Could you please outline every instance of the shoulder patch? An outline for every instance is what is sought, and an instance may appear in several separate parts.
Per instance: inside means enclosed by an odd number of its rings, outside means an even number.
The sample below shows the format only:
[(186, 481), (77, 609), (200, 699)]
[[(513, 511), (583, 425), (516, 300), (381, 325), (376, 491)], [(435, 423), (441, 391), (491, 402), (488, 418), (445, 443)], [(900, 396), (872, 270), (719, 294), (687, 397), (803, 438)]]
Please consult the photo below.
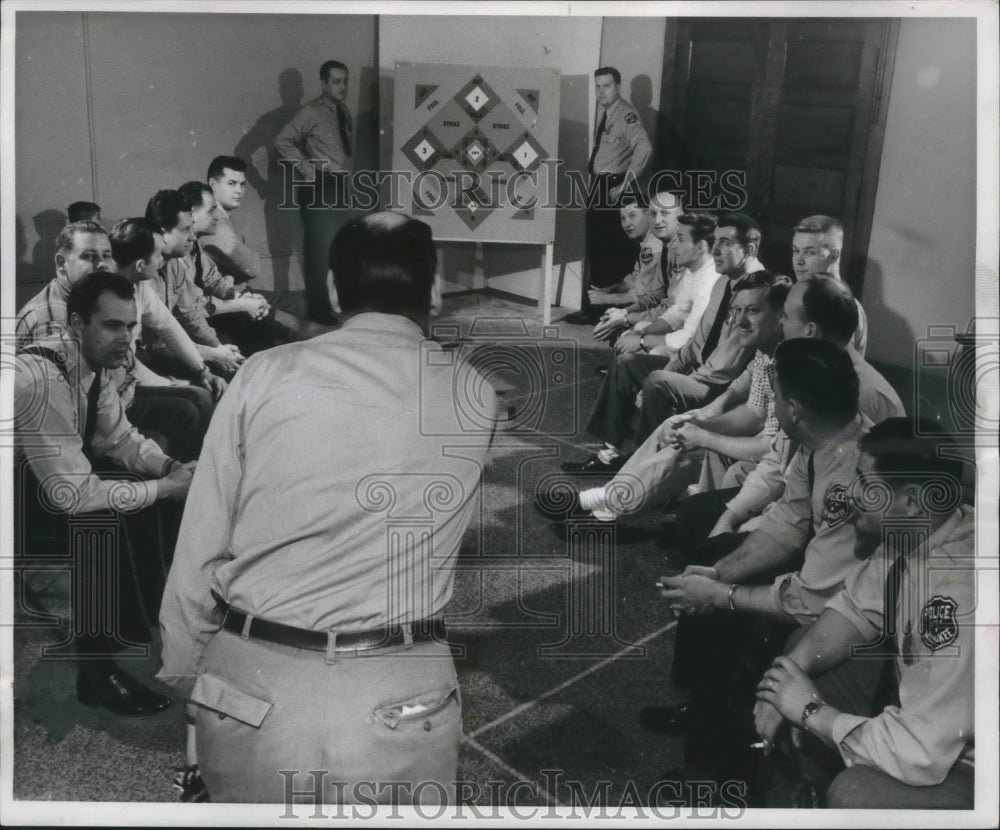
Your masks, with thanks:
[(632, 112), (626, 115), (624, 119), (626, 124), (633, 124), (638, 121), (638, 117), (636, 113)]
[(933, 652), (952, 644), (958, 638), (958, 625), (956, 619), (957, 603), (952, 598), (935, 595), (926, 604), (921, 612), (920, 625), (920, 637), (925, 646)]
[(651, 248), (644, 246), (640, 250), (640, 262), (645, 265), (651, 263), (654, 258), (654, 253)]
[(847, 489), (844, 485), (837, 483), (828, 486), (823, 498), (823, 505), (822, 520), (833, 526), (840, 523), (847, 517), (849, 510), (849, 503)]

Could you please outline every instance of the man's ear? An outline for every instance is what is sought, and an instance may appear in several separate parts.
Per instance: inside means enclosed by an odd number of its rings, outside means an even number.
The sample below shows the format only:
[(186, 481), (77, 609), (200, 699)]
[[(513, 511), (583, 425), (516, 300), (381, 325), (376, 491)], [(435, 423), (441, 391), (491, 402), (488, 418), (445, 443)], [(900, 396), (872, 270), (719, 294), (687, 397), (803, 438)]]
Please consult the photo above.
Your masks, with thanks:
[(831, 257), (830, 262), (830, 266), (836, 263), (840, 260), (842, 252), (841, 250), (833, 249), (829, 249)]
[(66, 256), (60, 252), (56, 252), (54, 259), (57, 274), (61, 274), (65, 272), (64, 271), (66, 262)]
[(786, 400), (788, 415), (794, 423), (799, 423), (802, 421), (804, 412), (803, 408), (799, 402), (796, 399), (792, 398)]
[(339, 300), (333, 276), (332, 269), (328, 269), (327, 276), (327, 287), (330, 300), (333, 311), (337, 314), (341, 314), (342, 310), (339, 304)]
[(74, 312), (69, 315), (69, 326), (75, 333), (79, 337), (85, 324), (81, 316), (76, 312)]
[(441, 278), (439, 273), (436, 273), (434, 279), (431, 290), (429, 311), (431, 316), (437, 316), (440, 312), (443, 306)]
[(759, 247), (757, 242), (751, 242), (747, 244), (746, 249), (748, 253), (748, 256), (756, 258), (758, 254)]

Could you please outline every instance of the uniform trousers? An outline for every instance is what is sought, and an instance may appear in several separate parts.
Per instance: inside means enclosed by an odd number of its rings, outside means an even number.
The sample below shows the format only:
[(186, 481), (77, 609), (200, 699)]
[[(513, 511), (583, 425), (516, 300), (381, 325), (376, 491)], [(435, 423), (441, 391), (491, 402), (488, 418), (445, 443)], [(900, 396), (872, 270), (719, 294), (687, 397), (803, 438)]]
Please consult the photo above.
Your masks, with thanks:
[(725, 390), (726, 386), (718, 384), (708, 384), (697, 378), (660, 368), (647, 372), (642, 382), (642, 405), (639, 411), (635, 432), (636, 443), (641, 443), (661, 425), (670, 416), (706, 405)]
[(304, 279), (308, 317), (315, 322), (327, 324), (336, 320), (330, 301), (327, 283), (331, 243), (338, 230), (350, 219), (347, 173), (331, 174), (319, 174), (322, 185), (298, 186), (297, 196), (303, 228)]
[(197, 751), (201, 773), (213, 802), (311, 803), (453, 803), (461, 727), (461, 700), (451, 652), (447, 643), (431, 642), (368, 651), (327, 654), (257, 640), (220, 630), (207, 646), (192, 697), (197, 707)]
[(127, 417), (143, 436), (157, 441), (164, 453), (179, 461), (186, 462), (197, 458), (215, 406), (210, 393), (202, 387), (188, 386), (136, 386), (134, 400), (127, 410)]
[(711, 551), (711, 547), (699, 548), (700, 544), (704, 541), (726, 509), (726, 504), (739, 492), (739, 488), (730, 488), (699, 493), (690, 497), (679, 506), (674, 521), (670, 527), (666, 541), (672, 549), (680, 552), (686, 561), (688, 555), (701, 556)]
[[(803, 731), (800, 754), (804, 774), (821, 790), (826, 789), (826, 806), (847, 809), (875, 808), (916, 809), (969, 809), (973, 808), (974, 772), (971, 766), (957, 761), (942, 784), (931, 786), (910, 786), (871, 766), (857, 765), (846, 769), (841, 754), (807, 731)], [(813, 679), (821, 699), (838, 710), (866, 717), (877, 716), (887, 705), (899, 703), (893, 696), (894, 685), (885, 683), (886, 675), (895, 680), (895, 657), (853, 656)], [(805, 634), (805, 629), (798, 629), (789, 640), (786, 652)]]
[[(135, 512), (109, 509), (70, 515), (44, 499), (38, 482), (26, 461), (15, 468), (15, 549), (25, 570), (55, 563), (70, 570), (72, 618), (71, 641), (64, 644), (73, 650), (79, 660), (109, 658), (131, 645), (151, 642), (151, 631), (156, 625), (165, 582), (171, 561), (183, 510), (183, 501), (161, 501)], [(138, 477), (115, 468), (111, 462), (99, 460), (95, 466), (102, 478), (120, 478), (123, 486)], [(69, 496), (64, 487), (61, 495)]]
[[(685, 747), (685, 763), (719, 780), (730, 778), (752, 782), (756, 780), (758, 757), (749, 747), (756, 740), (753, 719), (756, 685), (775, 657), (782, 653), (785, 643), (797, 626), (760, 615), (717, 611), (707, 615), (682, 618), (678, 625), (671, 679), (674, 684), (690, 690), (689, 727)], [(748, 534), (721, 534), (706, 540), (693, 556), (698, 564), (711, 565), (739, 546)], [(766, 584), (779, 574), (795, 569), (795, 565), (786, 563), (781, 568), (755, 576), (756, 584)]]
[(635, 513), (667, 504), (684, 491), (686, 487), (696, 481), (704, 454), (703, 449), (697, 448), (690, 451), (680, 451), (670, 446), (659, 448), (658, 433), (652, 433), (636, 450), (607, 486), (604, 492), (609, 509), (619, 515)]
[(624, 174), (597, 174), (592, 181), (594, 192), (586, 211), (585, 218), (587, 261), (586, 279), (583, 289), (581, 309), (590, 309), (588, 287), (606, 288), (619, 282), (632, 271), (635, 260), (635, 250), (633, 242), (627, 237), (621, 226), (619, 200), (611, 198), (609, 192), (611, 188), (621, 184), (624, 180)]
[(645, 379), (653, 370), (665, 367), (671, 358), (639, 352), (618, 355), (614, 357), (604, 378), (587, 426), (588, 431), (602, 440), (619, 447), (633, 434), (632, 424), (635, 413), (635, 398)]

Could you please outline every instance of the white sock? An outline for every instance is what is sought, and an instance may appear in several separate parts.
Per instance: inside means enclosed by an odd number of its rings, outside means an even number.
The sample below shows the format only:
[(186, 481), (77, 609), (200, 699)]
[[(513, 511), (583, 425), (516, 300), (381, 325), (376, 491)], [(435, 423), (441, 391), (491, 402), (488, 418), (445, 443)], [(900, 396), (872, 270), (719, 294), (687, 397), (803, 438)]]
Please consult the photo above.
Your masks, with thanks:
[(603, 486), (585, 490), (580, 493), (579, 498), (581, 508), (590, 512), (599, 511), (607, 511), (607, 505), (605, 499), (605, 488)]
[(610, 444), (606, 444), (605, 447), (598, 451), (597, 455), (602, 462), (606, 464), (610, 463), (620, 456), (619, 450), (614, 446)]
[(611, 522), (616, 520), (616, 515), (610, 511), (604, 510), (595, 510), (590, 513), (594, 519), (604, 522)]

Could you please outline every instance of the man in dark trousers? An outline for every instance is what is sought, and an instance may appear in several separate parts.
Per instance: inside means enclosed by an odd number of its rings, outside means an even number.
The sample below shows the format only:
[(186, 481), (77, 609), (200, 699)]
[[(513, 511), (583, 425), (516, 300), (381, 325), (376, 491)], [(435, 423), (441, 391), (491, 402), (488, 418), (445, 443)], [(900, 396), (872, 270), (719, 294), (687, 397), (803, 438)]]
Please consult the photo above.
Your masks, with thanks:
[[(286, 124), (275, 139), (274, 146), (279, 156), (292, 164), (283, 164), (285, 176), (311, 186), (297, 188), (297, 196), (304, 232), (304, 274), (309, 320), (326, 325), (336, 324), (337, 320), (329, 301), (327, 286), (328, 258), (330, 243), (337, 230), (349, 216), (349, 175), (354, 154), (353, 123), (346, 105), (350, 70), (342, 63), (331, 59), (322, 65), (319, 72), (322, 88), (322, 94), (308, 103)], [(285, 193), (290, 190), (286, 181)]]
[(126, 418), (123, 405), (109, 373), (124, 362), (138, 317), (133, 286), (125, 276), (98, 271), (74, 283), (67, 299), (68, 326), (61, 332), (27, 346), (18, 354), (15, 382), (17, 452), (15, 468), (16, 544), (29, 567), (31, 557), (73, 556), (74, 649), (77, 656), (77, 695), (79, 702), (126, 716), (154, 715), (166, 709), (170, 701), (137, 682), (115, 662), (114, 655), (128, 646), (151, 641), (149, 626), (154, 623), (179, 519), (178, 504), (187, 493), (195, 463), (183, 464), (165, 455), (155, 441), (143, 438)]
[(652, 148), (636, 109), (621, 97), (621, 74), (615, 67), (601, 67), (594, 72), (595, 90), (600, 113), (587, 171), (591, 174), (591, 201), (586, 210), (587, 279), (584, 284), (581, 310), (564, 318), (569, 323), (595, 324), (600, 317), (600, 310), (591, 310), (588, 293), (589, 286), (606, 287), (617, 282), (630, 270), (634, 256), (628, 239), (620, 227), (618, 209), (628, 175), (633, 182), (642, 174), (652, 155)]

